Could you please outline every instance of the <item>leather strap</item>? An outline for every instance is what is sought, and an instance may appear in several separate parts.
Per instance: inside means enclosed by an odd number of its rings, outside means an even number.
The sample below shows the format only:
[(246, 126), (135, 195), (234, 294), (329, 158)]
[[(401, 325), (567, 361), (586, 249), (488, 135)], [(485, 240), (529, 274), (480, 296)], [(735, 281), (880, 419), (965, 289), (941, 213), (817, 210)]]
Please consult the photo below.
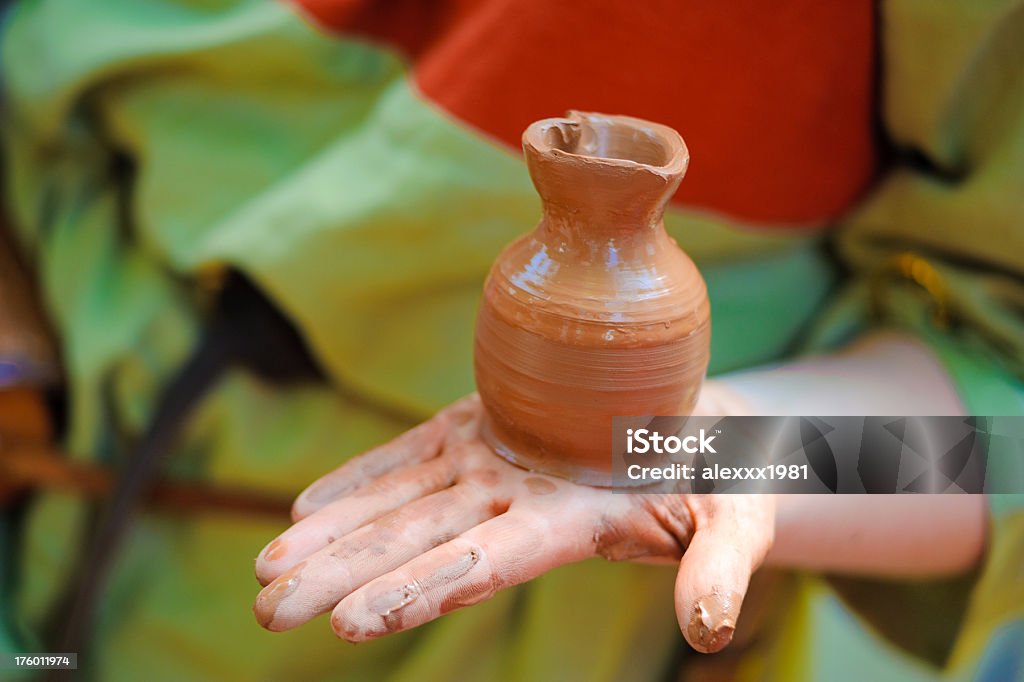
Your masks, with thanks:
[[(184, 425), (203, 397), (230, 366), (242, 366), (272, 382), (289, 383), (319, 379), (320, 374), (304, 343), (288, 320), (246, 279), (237, 273), (228, 276), (198, 346), (177, 376), (164, 388), (149, 427), (137, 442), (98, 514), (94, 530), (65, 596), (56, 603), (50, 622), (52, 651), (83, 652), (110, 575), (143, 501), (150, 495)], [(51, 679), (67, 679), (67, 671), (52, 671)]]
[(3, 211), (0, 206), (0, 389), (16, 386), (52, 386), (58, 381), (60, 372), (50, 331), (39, 303), (39, 297), (30, 280), (4, 224)]

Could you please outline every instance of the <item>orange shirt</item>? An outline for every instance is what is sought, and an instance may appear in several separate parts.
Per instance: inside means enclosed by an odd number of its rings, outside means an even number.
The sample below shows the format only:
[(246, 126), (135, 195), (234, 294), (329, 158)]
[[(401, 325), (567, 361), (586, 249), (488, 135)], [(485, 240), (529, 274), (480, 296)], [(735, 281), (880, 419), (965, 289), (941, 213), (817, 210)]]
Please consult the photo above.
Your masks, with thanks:
[(559, 0), (397, 0), (383, 3), (366, 0), (297, 0), (311, 18), (333, 31), (366, 37), (398, 47), (411, 61), (414, 80), (424, 96), (462, 122), (518, 150), (520, 134), (530, 122), (576, 109), (634, 115), (671, 125), (684, 135), (696, 163), (674, 199), (688, 206), (708, 209), (764, 226), (820, 226), (849, 208), (873, 178), (878, 158), (872, 120), (875, 58), (873, 5), (868, 2), (805, 0), (766, 2)]

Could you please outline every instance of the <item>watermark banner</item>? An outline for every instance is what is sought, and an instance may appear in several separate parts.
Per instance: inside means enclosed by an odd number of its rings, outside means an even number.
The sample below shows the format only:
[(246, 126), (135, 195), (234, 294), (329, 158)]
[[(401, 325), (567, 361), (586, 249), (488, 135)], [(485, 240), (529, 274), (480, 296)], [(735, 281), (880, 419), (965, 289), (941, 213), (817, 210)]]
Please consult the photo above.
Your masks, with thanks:
[(732, 417), (667, 417), (614, 417), (612, 440), (612, 486), (616, 491), (652, 493), (836, 493), (840, 494), (965, 493), (1024, 493), (1024, 416), (994, 417), (876, 416)]

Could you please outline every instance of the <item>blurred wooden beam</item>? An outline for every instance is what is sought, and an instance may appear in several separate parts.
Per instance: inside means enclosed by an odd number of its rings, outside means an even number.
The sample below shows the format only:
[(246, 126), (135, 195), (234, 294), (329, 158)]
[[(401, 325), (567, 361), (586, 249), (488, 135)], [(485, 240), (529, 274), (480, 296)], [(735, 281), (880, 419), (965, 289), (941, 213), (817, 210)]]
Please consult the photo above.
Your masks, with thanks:
[[(63, 491), (91, 498), (102, 498), (112, 490), (115, 482), (115, 474), (106, 468), (75, 460), (52, 448), (35, 443), (5, 441), (0, 447), (0, 479), (12, 488), (22, 490), (38, 488)], [(148, 507), (176, 513), (217, 513), (266, 516), (288, 521), (293, 496), (196, 482), (175, 481), (164, 479), (155, 483), (147, 498)]]

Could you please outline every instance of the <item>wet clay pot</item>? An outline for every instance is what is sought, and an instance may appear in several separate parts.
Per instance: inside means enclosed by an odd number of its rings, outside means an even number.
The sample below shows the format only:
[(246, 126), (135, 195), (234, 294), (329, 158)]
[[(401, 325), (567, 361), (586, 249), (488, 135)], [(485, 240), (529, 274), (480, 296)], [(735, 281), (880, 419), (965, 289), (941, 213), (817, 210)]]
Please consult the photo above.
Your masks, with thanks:
[(611, 417), (631, 415), (689, 415), (695, 404), (709, 359), (710, 313), (705, 284), (694, 264), (667, 234), (662, 220), (665, 205), (677, 188), (688, 166), (688, 152), (682, 138), (671, 128), (630, 117), (571, 112), (566, 117), (537, 121), (524, 132), (523, 146), (531, 178), (543, 202), (543, 216), (535, 229), (506, 247), (489, 272), (477, 321), (475, 345), (476, 383), (486, 411), (483, 436), (498, 453), (520, 466), (592, 485), (611, 485)]

